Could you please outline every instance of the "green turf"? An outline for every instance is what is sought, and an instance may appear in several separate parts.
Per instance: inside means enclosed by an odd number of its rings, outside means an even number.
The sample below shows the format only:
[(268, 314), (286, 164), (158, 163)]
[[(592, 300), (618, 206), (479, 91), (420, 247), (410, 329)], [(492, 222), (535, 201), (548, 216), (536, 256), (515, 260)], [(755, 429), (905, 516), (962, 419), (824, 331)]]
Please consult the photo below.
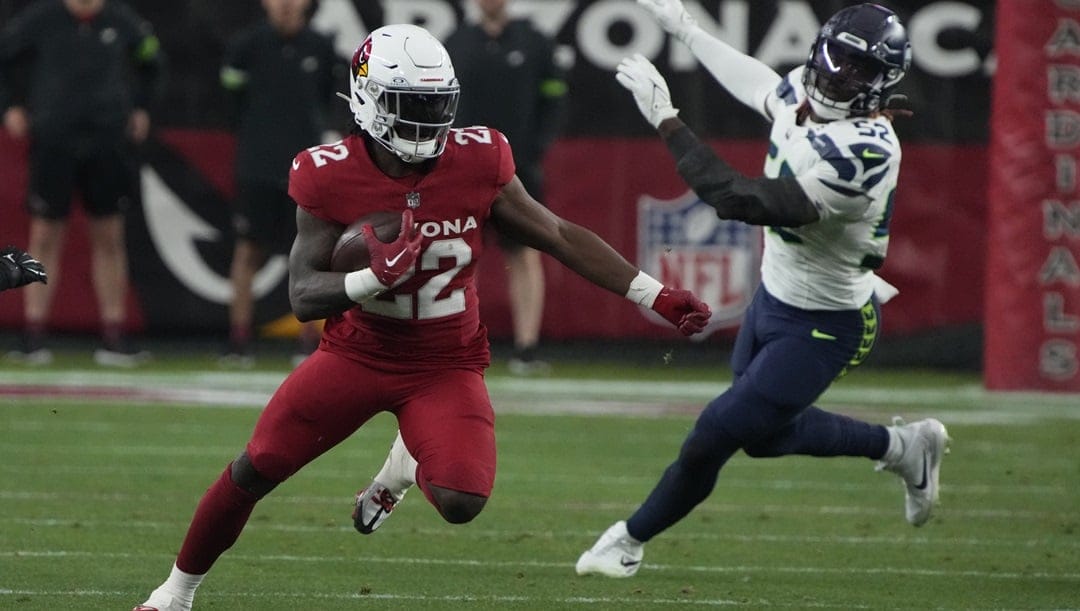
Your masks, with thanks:
[[(632, 580), (575, 577), (572, 563), (609, 524), (632, 511), (673, 456), (702, 398), (725, 381), (704, 368), (633, 368), (612, 364), (559, 366), (559, 379), (523, 382), (504, 377), (496, 367), (489, 376), (498, 416), (499, 472), (493, 497), (480, 518), (465, 526), (444, 525), (418, 492), (411, 494), (379, 532), (367, 538), (351, 531), (351, 495), (380, 466), (393, 433), (393, 418), (381, 416), (260, 502), (241, 540), (219, 562), (199, 591), (196, 608), (209, 609), (638, 609), (680, 607), (928, 609), (1060, 609), (1080, 606), (1080, 412), (1080, 400), (1041, 395), (1003, 396), (980, 393), (972, 376), (871, 370), (839, 383), (825, 405), (880, 422), (895, 411), (910, 416), (946, 413), (954, 448), (943, 465), (942, 507), (929, 525), (915, 530), (902, 520), (902, 490), (894, 476), (874, 472), (870, 461), (851, 459), (732, 459), (712, 496), (690, 516), (648, 545), (642, 571)], [(230, 409), (105, 401), (18, 399), (0, 397), (0, 609), (126, 609), (139, 602), (166, 576), (201, 494), (247, 439), (258, 412), (253, 406)], [(273, 390), (273, 369), (229, 382), (197, 376), (206, 363), (167, 359), (133, 374), (84, 375), (133, 386), (213, 383)], [(49, 372), (8, 369), (0, 372), (0, 385), (71, 378), (56, 367)], [(652, 405), (671, 394), (673, 409), (641, 418), (617, 414), (635, 400)], [(575, 395), (602, 414), (578, 415), (571, 413)], [(672, 379), (692, 390), (681, 395), (661, 385)], [(591, 377), (606, 378), (613, 386), (589, 386)], [(945, 398), (947, 404), (924, 404), (922, 396)], [(643, 396), (653, 380), (657, 396)]]

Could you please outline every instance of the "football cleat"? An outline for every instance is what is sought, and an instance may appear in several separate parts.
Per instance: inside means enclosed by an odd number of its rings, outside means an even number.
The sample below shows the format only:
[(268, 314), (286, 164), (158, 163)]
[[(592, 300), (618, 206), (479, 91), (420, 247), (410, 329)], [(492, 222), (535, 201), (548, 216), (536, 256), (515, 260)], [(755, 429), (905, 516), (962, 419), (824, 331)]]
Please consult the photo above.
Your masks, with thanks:
[(46, 366), (51, 364), (54, 359), (53, 353), (48, 348), (39, 348), (31, 351), (14, 350), (7, 353), (6, 357), (8, 361), (33, 366)]
[(535, 359), (526, 359), (515, 357), (509, 360), (507, 364), (509, 372), (513, 375), (521, 377), (540, 376), (546, 376), (550, 374), (552, 369), (551, 365), (546, 361)]
[(41, 366), (50, 365), (53, 361), (53, 354), (48, 348), (44, 347), (43, 337), (39, 334), (29, 333), (24, 333), (20, 340), (18, 349), (8, 352), (6, 356), (8, 361), (20, 363), (33, 366)]
[(147, 600), (143, 603), (134, 607), (132, 611), (191, 611), (192, 605), (190, 600), (186, 601), (179, 597), (165, 591), (164, 587), (160, 587), (153, 591)]
[(355, 528), (363, 534), (371, 534), (387, 519), (394, 508), (402, 500), (409, 489), (416, 483), (415, 476), (418, 464), (406, 447), (399, 431), (391, 447), (387, 458), (381, 470), (376, 474), (371, 483), (357, 494), (352, 516)]
[(221, 355), (217, 359), (218, 366), (224, 369), (240, 369), (247, 370), (253, 368), (256, 361), (250, 345), (246, 343), (242, 343), (230, 341)]
[(128, 369), (137, 367), (151, 360), (151, 354), (146, 351), (136, 349), (124, 341), (112, 343), (108, 342), (94, 352), (93, 357), (95, 364), (104, 367), (111, 367)]
[(891, 429), (896, 433), (902, 444), (901, 455), (894, 461), (880, 461), (875, 469), (889, 471), (901, 477), (905, 486), (905, 512), (907, 521), (914, 526), (920, 526), (927, 522), (939, 497), (939, 478), (940, 466), (943, 455), (948, 453), (950, 439), (943, 424), (935, 419), (927, 419), (907, 424), (899, 417), (894, 417)]
[(397, 498), (384, 486), (373, 481), (370, 485), (357, 493), (352, 517), (355, 529), (363, 534), (372, 534), (389, 516), (401, 498)]
[(584, 552), (577, 561), (575, 569), (578, 575), (598, 574), (614, 578), (632, 577), (639, 569), (642, 561), (644, 544), (632, 538), (628, 533), (625, 521), (619, 521), (607, 529), (590, 549)]

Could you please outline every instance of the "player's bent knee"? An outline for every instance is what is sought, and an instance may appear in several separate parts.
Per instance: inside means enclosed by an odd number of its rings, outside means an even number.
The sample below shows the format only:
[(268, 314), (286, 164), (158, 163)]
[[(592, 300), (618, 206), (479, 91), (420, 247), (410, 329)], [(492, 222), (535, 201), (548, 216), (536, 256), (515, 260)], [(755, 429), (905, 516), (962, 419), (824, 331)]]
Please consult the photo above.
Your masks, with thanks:
[(715, 440), (708, 434), (695, 428), (688, 437), (681, 448), (678, 461), (683, 468), (691, 471), (710, 467), (718, 461), (718, 454)]
[(487, 497), (452, 490), (432, 485), (430, 489), (438, 507), (439, 512), (447, 522), (454, 524), (462, 524), (473, 520), (483, 509), (487, 501)]
[(247, 491), (259, 498), (263, 497), (274, 489), (280, 482), (269, 479), (258, 472), (252, 464), (246, 450), (234, 460), (231, 467), (231, 475), (233, 483), (238, 487)]

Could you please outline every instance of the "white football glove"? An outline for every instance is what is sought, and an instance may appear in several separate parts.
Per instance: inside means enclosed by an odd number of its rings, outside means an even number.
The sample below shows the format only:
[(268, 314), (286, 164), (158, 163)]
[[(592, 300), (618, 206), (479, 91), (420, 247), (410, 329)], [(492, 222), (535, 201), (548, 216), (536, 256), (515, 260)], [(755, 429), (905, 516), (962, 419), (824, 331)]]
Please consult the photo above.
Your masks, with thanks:
[(697, 26), (697, 22), (686, 10), (681, 0), (637, 0), (637, 3), (649, 11), (660, 25), (669, 33), (685, 43), (687, 39)]
[(664, 120), (678, 116), (678, 110), (672, 106), (668, 85), (653, 64), (640, 53), (622, 60), (617, 68), (616, 80), (632, 93), (639, 110), (649, 123), (656, 129)]

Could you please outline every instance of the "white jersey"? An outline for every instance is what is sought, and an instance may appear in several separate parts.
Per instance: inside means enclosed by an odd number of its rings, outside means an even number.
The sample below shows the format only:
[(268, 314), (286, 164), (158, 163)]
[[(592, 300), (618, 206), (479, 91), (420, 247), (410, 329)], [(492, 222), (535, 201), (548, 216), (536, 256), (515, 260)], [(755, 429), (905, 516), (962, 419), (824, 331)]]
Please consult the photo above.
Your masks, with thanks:
[(807, 96), (801, 82), (802, 66), (791, 71), (765, 102), (773, 121), (765, 173), (766, 177), (795, 176), (820, 215), (819, 221), (797, 228), (766, 227), (761, 280), (771, 294), (791, 306), (812, 310), (841, 310), (862, 308), (872, 296), (875, 282), (873, 271), (884, 263), (889, 237), (888, 229), (901, 159), (901, 148), (890, 121), (883, 117), (852, 118), (819, 124), (807, 119), (802, 126), (796, 124), (796, 112)]

